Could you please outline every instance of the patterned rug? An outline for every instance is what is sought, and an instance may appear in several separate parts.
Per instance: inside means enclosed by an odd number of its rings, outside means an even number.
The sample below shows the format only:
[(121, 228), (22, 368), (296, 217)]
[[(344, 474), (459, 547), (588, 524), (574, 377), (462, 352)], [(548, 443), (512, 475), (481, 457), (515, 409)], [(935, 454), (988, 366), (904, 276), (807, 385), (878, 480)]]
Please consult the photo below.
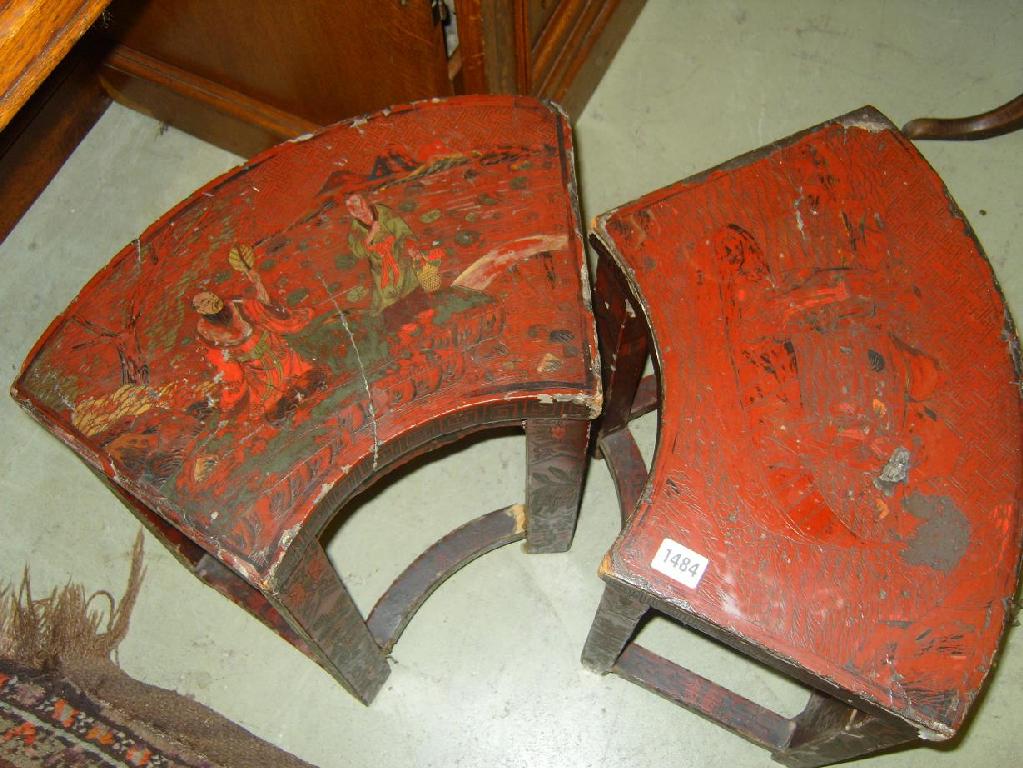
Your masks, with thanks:
[(88, 597), (81, 585), (70, 583), (42, 598), (33, 598), (27, 568), (19, 589), (13, 590), (0, 584), (0, 768), (313, 768), (307, 763), (262, 740), (207, 707), (177, 693), (133, 679), (116, 665), (111, 657), (128, 630), (130, 614), (143, 580), (143, 540), (141, 532), (134, 545), (128, 586), (119, 602), (105, 590)]
[(39, 672), (0, 658), (0, 768), (245, 768), (314, 768), (260, 739), (206, 707), (180, 695), (135, 681), (112, 665), (97, 671), (76, 671), (75, 676), (89, 682), (90, 694), (58, 672)]
[(211, 768), (213, 763), (170, 739), (151, 730), (134, 725), (120, 713), (92, 700), (76, 687), (55, 673), (40, 673), (0, 660), (0, 767), (33, 768), (54, 766), (112, 768), (145, 766), (153, 768)]

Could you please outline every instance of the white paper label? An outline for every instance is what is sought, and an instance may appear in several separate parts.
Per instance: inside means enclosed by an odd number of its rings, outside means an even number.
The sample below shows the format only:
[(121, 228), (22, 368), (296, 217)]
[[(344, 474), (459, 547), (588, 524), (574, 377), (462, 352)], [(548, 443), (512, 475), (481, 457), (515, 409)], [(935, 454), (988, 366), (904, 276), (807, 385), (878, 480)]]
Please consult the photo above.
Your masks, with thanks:
[(707, 569), (709, 562), (707, 558), (680, 544), (666, 537), (662, 542), (650, 565), (655, 570), (692, 589), (696, 588)]

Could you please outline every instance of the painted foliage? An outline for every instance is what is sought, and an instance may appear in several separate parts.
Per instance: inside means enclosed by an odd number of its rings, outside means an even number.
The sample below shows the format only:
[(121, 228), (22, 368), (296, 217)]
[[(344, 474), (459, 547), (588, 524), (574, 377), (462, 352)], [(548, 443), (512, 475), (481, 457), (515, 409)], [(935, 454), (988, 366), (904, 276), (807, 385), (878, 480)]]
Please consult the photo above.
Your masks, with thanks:
[(14, 395), (132, 494), (208, 547), (222, 548), (240, 569), (261, 572), (274, 560), (285, 532), (302, 522), (325, 492), (361, 461), (376, 467), (379, 446), (434, 417), (497, 399), (527, 397), (534, 389), (567, 396), (592, 395), (592, 330), (587, 318), (569, 129), (561, 115), (535, 100), (492, 97), (420, 104), (340, 124), (310, 139), (283, 145), (209, 184), (156, 223), (98, 274), (30, 355)]
[[(652, 490), (614, 548), (610, 572), (691, 610), (763, 648), (945, 735), (960, 722), (991, 664), (1014, 588), (1020, 553), (1021, 420), (1015, 333), (988, 264), (936, 174), (887, 121), (870, 111), (830, 124), (624, 207), (601, 220), (602, 236), (628, 266), (656, 339), (664, 397)], [(680, 543), (709, 561), (698, 587), (682, 586), (650, 566), (665, 538)]]

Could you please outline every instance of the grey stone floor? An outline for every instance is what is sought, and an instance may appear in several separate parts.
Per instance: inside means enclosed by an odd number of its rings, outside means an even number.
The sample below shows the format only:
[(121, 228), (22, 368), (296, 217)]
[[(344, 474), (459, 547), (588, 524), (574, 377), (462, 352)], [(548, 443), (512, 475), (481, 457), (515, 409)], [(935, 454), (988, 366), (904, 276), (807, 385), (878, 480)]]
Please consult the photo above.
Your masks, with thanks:
[[(285, 749), (321, 766), (768, 766), (768, 756), (734, 736), (621, 680), (584, 672), (577, 658), (602, 588), (594, 571), (616, 532), (615, 495), (602, 465), (593, 464), (574, 548), (567, 555), (526, 557), (516, 545), (490, 554), (445, 583), (417, 615), (395, 650), (392, 678), (370, 709), (357, 704), (314, 665), (247, 615), (189, 576), (153, 539), (148, 540), (146, 581), (120, 661), (128, 674), (187, 693)], [(1009, 100), (1023, 88), (1023, 6), (1016, 2), (780, 2), (682, 2), (651, 0), (577, 125), (577, 143), (586, 216), (865, 103), (874, 104), (898, 123), (924, 113), (969, 114)], [(115, 105), (109, 110), (15, 231), (0, 246), (0, 368), (9, 382), (35, 339), (93, 273), (164, 210), (239, 159)], [(121, 587), (127, 574), (127, 553), (138, 526), (116, 500), (70, 453), (3, 397), (0, 401), (0, 580), (15, 580), (29, 563), (38, 594), (74, 578), (92, 589)], [(520, 436), (485, 439), (385, 483), (349, 519), (327, 547), (357, 599), (365, 609), (421, 548), (462, 521), (522, 498), (524, 443)], [(1023, 266), (1020, 249), (1023, 195), (1022, 132), (986, 142), (920, 145), (972, 222), (985, 246), (1017, 318), (1023, 317)], [(954, 747), (921, 748), (870, 759), (876, 766), (1020, 765), (1023, 740), (1023, 640), (1015, 629), (977, 715)], [(799, 711), (804, 695), (796, 686), (663, 621), (646, 629), (645, 643), (785, 714)], [(653, 420), (650, 416), (638, 427), (647, 454), (654, 444)]]

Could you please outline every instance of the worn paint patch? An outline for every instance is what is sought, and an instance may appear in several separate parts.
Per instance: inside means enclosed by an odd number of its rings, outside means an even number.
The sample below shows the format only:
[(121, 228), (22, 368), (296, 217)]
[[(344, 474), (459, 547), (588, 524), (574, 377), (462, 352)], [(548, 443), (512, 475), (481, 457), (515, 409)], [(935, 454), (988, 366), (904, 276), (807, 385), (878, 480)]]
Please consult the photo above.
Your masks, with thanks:
[(970, 539), (970, 525), (968, 519), (948, 496), (929, 496), (919, 493), (914, 493), (903, 501), (902, 507), (913, 516), (923, 521), (901, 556), (904, 561), (913, 565), (924, 565), (946, 572), (951, 571), (958, 563), (967, 549)]
[(518, 533), (524, 534), (526, 530), (526, 510), (524, 504), (516, 504), (509, 507), (505, 510), (507, 514), (515, 519), (515, 532)]
[(896, 486), (907, 481), (911, 455), (908, 449), (898, 446), (893, 452), (879, 475), (874, 481), (875, 487), (888, 495), (892, 495)]

